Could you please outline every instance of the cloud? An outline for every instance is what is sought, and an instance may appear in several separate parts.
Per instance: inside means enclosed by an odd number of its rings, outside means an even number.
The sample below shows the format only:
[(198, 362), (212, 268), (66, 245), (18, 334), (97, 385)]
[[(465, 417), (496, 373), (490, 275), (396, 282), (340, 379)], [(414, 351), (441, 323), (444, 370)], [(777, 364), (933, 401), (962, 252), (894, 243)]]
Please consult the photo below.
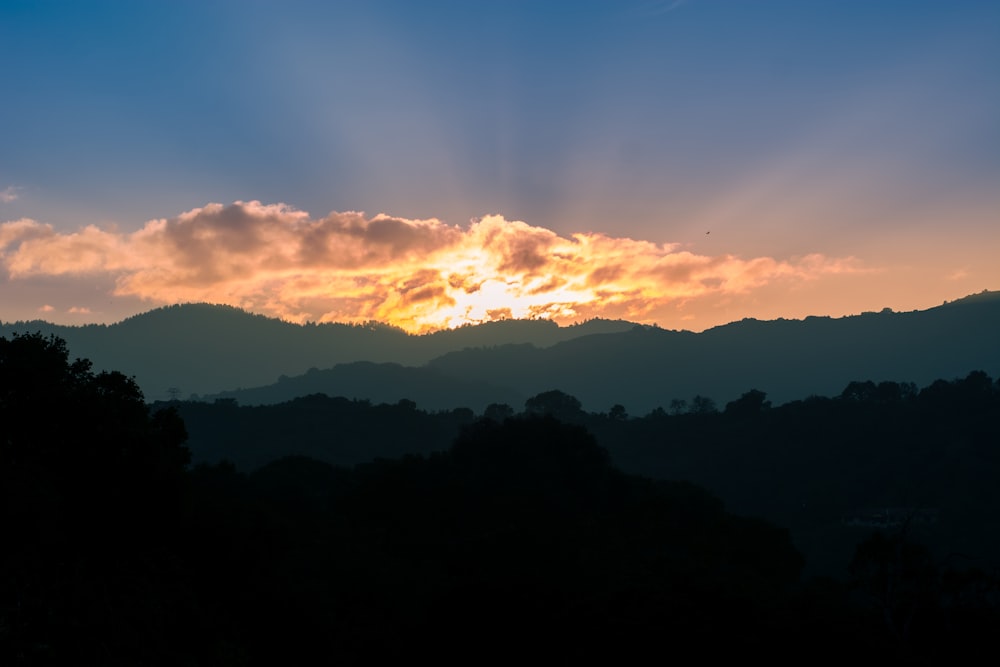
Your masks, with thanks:
[(21, 188), (16, 186), (10, 186), (0, 191), (0, 203), (10, 203), (18, 199)]
[(44, 304), (44, 305), (38, 308), (38, 311), (44, 313), (50, 313), (54, 311), (55, 309), (54, 307), (48, 304)]
[(73, 306), (66, 311), (71, 314), (91, 314), (92, 312), (90, 308), (87, 307)]
[(958, 281), (963, 280), (969, 277), (970, 275), (969, 271), (963, 268), (959, 268), (949, 273), (944, 278), (949, 281)]
[(862, 271), (852, 258), (830, 258), (817, 254), (787, 259), (694, 254), (677, 246), (587, 232), (563, 237), (550, 230), (489, 215), (462, 229), (434, 219), (413, 220), (383, 215), (368, 217), (358, 212), (335, 212), (317, 219), (290, 206), (249, 201), (228, 205), (210, 204), (172, 218), (152, 220), (134, 232), (87, 226), (66, 234), (29, 219), (0, 224), (0, 263), (13, 281), (55, 276), (114, 278), (115, 296), (132, 296), (157, 304), (199, 301), (228, 304), (293, 321), (385, 321), (416, 332), (507, 318), (551, 318), (565, 323), (591, 317), (619, 317), (650, 323), (663, 319), (668, 308), (693, 299), (745, 293), (779, 281), (810, 281), (824, 275)]
[(18, 220), (7, 222), (0, 224), (0, 253), (9, 246), (12, 246), (29, 239), (46, 236), (53, 236), (55, 233), (51, 226), (39, 223), (29, 218), (23, 218)]

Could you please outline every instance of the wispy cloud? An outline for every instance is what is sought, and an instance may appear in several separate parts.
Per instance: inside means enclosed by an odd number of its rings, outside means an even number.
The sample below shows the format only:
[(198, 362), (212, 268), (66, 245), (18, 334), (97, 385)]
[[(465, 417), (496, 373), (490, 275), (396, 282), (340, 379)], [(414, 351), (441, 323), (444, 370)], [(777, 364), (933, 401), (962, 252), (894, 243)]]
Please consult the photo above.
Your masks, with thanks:
[(0, 202), (5, 203), (10, 203), (18, 199), (22, 188), (15, 186), (10, 186), (0, 191)]
[(949, 273), (944, 278), (949, 281), (958, 281), (963, 280), (969, 277), (970, 275), (969, 271), (963, 268), (959, 268)]
[(0, 261), (13, 281), (48, 276), (113, 276), (117, 296), (134, 296), (155, 303), (202, 301), (229, 304), (294, 321), (386, 321), (416, 332), (504, 318), (549, 318), (565, 322), (600, 316), (652, 322), (662, 318), (665, 308), (687, 300), (745, 293), (782, 280), (808, 281), (824, 275), (862, 271), (857, 261), (814, 254), (790, 259), (696, 254), (677, 246), (587, 232), (561, 236), (551, 230), (490, 215), (462, 229), (433, 219), (421, 220), (338, 211), (318, 219), (282, 204), (268, 205), (253, 201), (229, 205), (211, 204), (168, 219), (151, 220), (135, 232), (87, 226), (66, 234), (28, 218), (0, 225)]

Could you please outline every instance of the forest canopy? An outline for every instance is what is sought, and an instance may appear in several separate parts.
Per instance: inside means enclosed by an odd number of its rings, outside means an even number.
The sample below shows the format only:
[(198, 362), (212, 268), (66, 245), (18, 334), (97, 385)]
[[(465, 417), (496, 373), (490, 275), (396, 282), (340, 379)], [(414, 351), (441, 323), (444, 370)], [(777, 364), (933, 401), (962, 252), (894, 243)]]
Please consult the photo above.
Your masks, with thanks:
[[(905, 533), (854, 539), (859, 545), (845, 580), (802, 580), (803, 555), (778, 517), (784, 516), (778, 480), (800, 494), (791, 481), (809, 453), (827, 456), (829, 443), (853, 456), (858, 446), (843, 447), (843, 428), (915, 436), (923, 431), (950, 438), (946, 446), (975, 455), (981, 475), (967, 486), (981, 503), (995, 464), (997, 385), (983, 372), (917, 389), (892, 383), (853, 382), (840, 398), (807, 400), (773, 408), (762, 391), (750, 390), (720, 411), (710, 406), (631, 419), (620, 404), (601, 414), (585, 413), (573, 397), (553, 389), (527, 401), (523, 414), (497, 404), (481, 419), (467, 409), (428, 415), (406, 400), (386, 407), (316, 395), (266, 409), (175, 401), (148, 406), (134, 381), (118, 372), (94, 373), (86, 360), (71, 360), (64, 341), (38, 334), (0, 338), (0, 514), (7, 540), (0, 559), (0, 660), (6, 664), (265, 664), (305, 662), (317, 654), (351, 661), (431, 655), (468, 657), (491, 645), (491, 655), (515, 657), (530, 647), (541, 655), (616, 659), (681, 648), (798, 654), (797, 643), (828, 646), (837, 655), (945, 656), (958, 641), (969, 647), (988, 641), (997, 622), (996, 578), (980, 568), (956, 568)], [(222, 460), (191, 465), (183, 413), (192, 415), (202, 443), (246, 422), (267, 440), (271, 458), (245, 472)], [(395, 439), (392, 458), (370, 457), (349, 467), (289, 453), (295, 440), (317, 433), (333, 444), (376, 423), (398, 423), (380, 434)], [(735, 514), (715, 493), (688, 480), (700, 475), (721, 485), (731, 499), (773, 488), (757, 517)], [(456, 430), (447, 445), (421, 449), (420, 437), (435, 422)], [(938, 456), (941, 442), (918, 444), (913, 456)], [(786, 459), (772, 480), (763, 476), (777, 451)], [(715, 477), (698, 468), (697, 450), (713, 459)], [(621, 471), (620, 462), (658, 473), (661, 479)], [(736, 462), (743, 485), (720, 474)], [(899, 432), (897, 425), (920, 415), (926, 420)], [(244, 447), (258, 447), (239, 429), (240, 439)], [(255, 414), (278, 425), (263, 430)], [(853, 479), (871, 482), (867, 466)]]

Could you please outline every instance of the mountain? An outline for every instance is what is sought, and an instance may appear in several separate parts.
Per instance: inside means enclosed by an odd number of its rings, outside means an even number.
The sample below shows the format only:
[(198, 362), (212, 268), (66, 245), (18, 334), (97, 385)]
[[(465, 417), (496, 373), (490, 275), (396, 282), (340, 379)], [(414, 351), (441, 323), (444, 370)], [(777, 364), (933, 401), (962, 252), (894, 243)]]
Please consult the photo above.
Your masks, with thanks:
[(673, 399), (689, 399), (698, 394), (721, 403), (735, 399), (752, 388), (764, 391), (775, 404), (814, 395), (829, 396), (838, 394), (853, 380), (889, 380), (927, 384), (938, 378), (963, 377), (973, 369), (1000, 374), (1000, 292), (987, 292), (923, 311), (897, 313), (887, 310), (842, 318), (810, 317), (803, 320), (760, 321), (749, 319), (696, 333), (639, 326), (625, 332), (583, 336), (543, 349), (528, 345), (513, 345), (487, 349), (469, 349), (449, 353), (430, 362), (427, 367), (447, 376), (488, 378), (490, 382), (532, 396), (555, 387), (578, 398), (586, 410), (599, 411), (620, 403), (634, 414), (644, 414), (657, 407), (667, 408)]
[(504, 321), (416, 336), (386, 325), (294, 324), (249, 313), (232, 307), (191, 304), (157, 309), (115, 324), (66, 327), (39, 322), (0, 324), (0, 335), (38, 331), (64, 337), (72, 355), (93, 360), (96, 369), (116, 369), (135, 377), (149, 400), (223, 393), (240, 401), (272, 403), (315, 392), (388, 402), (404, 397), (416, 401), (421, 408), (478, 407), (492, 402), (511, 403), (556, 388), (579, 398), (587, 411), (604, 411), (619, 403), (636, 415), (699, 395), (723, 404), (754, 388), (765, 392), (775, 405), (812, 395), (836, 395), (852, 380), (889, 380), (925, 384), (939, 378), (963, 377), (974, 369), (1000, 376), (1000, 292), (985, 292), (926, 310), (898, 313), (886, 310), (845, 317), (809, 317), (802, 320), (743, 320), (695, 334), (602, 319), (563, 328), (550, 321)]
[(300, 325), (249, 313), (233, 307), (204, 304), (184, 304), (155, 309), (111, 325), (61, 326), (39, 321), (0, 324), (0, 335), (39, 332), (64, 338), (73, 356), (90, 359), (97, 370), (118, 370), (136, 379), (149, 400), (165, 399), (174, 394), (184, 397), (273, 383), (281, 375), (301, 375), (311, 368), (329, 368), (338, 364), (362, 361), (419, 366), (440, 355), (467, 347), (520, 343), (544, 347), (582, 335), (627, 330), (635, 325), (621, 321), (595, 320), (564, 328), (546, 320), (509, 320), (422, 335), (409, 335), (401, 329), (377, 323), (358, 325), (330, 323)]

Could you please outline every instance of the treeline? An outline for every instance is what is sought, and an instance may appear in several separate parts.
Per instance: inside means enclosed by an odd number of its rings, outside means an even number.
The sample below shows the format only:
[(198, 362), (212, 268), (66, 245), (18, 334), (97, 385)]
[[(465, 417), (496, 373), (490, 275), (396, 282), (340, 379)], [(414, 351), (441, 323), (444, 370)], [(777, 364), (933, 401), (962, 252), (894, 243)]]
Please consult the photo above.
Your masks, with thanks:
[[(621, 472), (586, 428), (543, 413), (554, 405), (572, 409), (573, 401), (557, 393), (529, 403), (527, 415), (511, 416), (499, 405), (486, 420), (467, 413), (420, 416), (413, 404), (378, 407), (313, 397), (314, 408), (333, 404), (387, 421), (406, 411), (411, 442), (432, 417), (468, 422), (451, 444), (436, 453), (404, 456), (347, 467), (301, 457), (281, 458), (246, 473), (225, 462), (189, 466), (185, 427), (176, 406), (148, 407), (134, 383), (118, 373), (93, 373), (86, 361), (70, 362), (64, 342), (37, 335), (0, 339), (0, 518), (5, 531), (0, 566), (0, 661), (4, 664), (302, 664), (320, 655), (329, 662), (428, 656), (478, 661), (523, 658), (526, 651), (543, 658), (629, 659), (639, 656), (747, 652), (781, 658), (867, 656), (931, 661), (991, 647), (998, 621), (995, 579), (988, 571), (940, 560), (904, 532), (858, 538), (848, 581), (801, 580), (803, 561), (785, 530), (768, 521), (732, 515), (715, 495), (689, 482), (655, 480)], [(761, 399), (758, 410), (629, 419), (618, 410), (585, 418), (618, 429), (660, 418), (698, 432), (715, 419), (732, 433), (769, 412)], [(221, 404), (211, 409), (240, 412), (239, 406)]]
[(685, 441), (792, 440), (824, 443), (851, 433), (850, 441), (874, 454), (886, 441), (950, 443), (965, 447), (971, 442), (996, 441), (1000, 398), (1000, 384), (983, 371), (973, 371), (965, 378), (937, 381), (921, 389), (912, 383), (853, 381), (836, 398), (814, 396), (773, 407), (764, 392), (752, 389), (720, 408), (713, 399), (698, 395), (685, 399), (672, 399), (667, 408), (659, 407), (643, 416), (630, 416), (625, 406), (617, 404), (600, 413), (584, 411), (578, 398), (555, 389), (530, 397), (520, 408), (503, 403), (491, 403), (480, 415), (465, 407), (434, 411), (418, 409), (419, 395), (390, 404), (314, 393), (275, 405), (242, 406), (234, 399), (154, 402), (154, 408), (169, 406), (178, 410), (189, 427), (195, 462), (227, 460), (248, 471), (287, 454), (307, 455), (336, 464), (350, 465), (383, 457), (445, 449), (464, 426), (482, 417), (500, 422), (509, 416), (550, 415), (564, 422), (582, 425), (595, 434), (621, 466), (677, 476), (662, 468), (663, 443), (676, 450)]
[(837, 398), (813, 397), (771, 408), (763, 393), (751, 390), (718, 411), (704, 410), (673, 415), (659, 413), (636, 419), (587, 416), (581, 420), (612, 453), (617, 464), (625, 470), (662, 478), (685, 479), (705, 486), (722, 497), (731, 511), (765, 517), (788, 528), (810, 562), (810, 571), (840, 576), (862, 528), (847, 525), (847, 517), (891, 509), (934, 518), (912, 528), (942, 559), (957, 552), (985, 568), (1000, 567), (1000, 487), (1000, 385), (983, 372), (977, 370), (958, 380), (939, 380), (923, 388), (898, 382), (851, 382)]
[(616, 404), (603, 413), (585, 412), (575, 397), (555, 389), (529, 398), (521, 408), (493, 403), (480, 416), (465, 408), (439, 412), (420, 411), (413, 401), (376, 405), (368, 402), (312, 395), (274, 406), (237, 406), (233, 401), (172, 403), (187, 423), (195, 462), (231, 461), (246, 472), (285, 455), (303, 455), (337, 465), (352, 465), (379, 458), (444, 451), (466, 426), (483, 417), (501, 423), (510, 416), (546, 415), (587, 428), (622, 470), (655, 478), (691, 480), (720, 496), (732, 511), (766, 518), (791, 529), (796, 545), (808, 555), (809, 571), (841, 577), (860, 530), (847, 524), (845, 517), (881, 510), (921, 512), (934, 517), (933, 525), (919, 528), (942, 557), (950, 552), (964, 553), (986, 568), (1000, 564), (1000, 530), (996, 530), (1000, 501), (1000, 385), (980, 370), (963, 378), (937, 381), (921, 389), (910, 383), (855, 381), (834, 398), (812, 397), (773, 407), (764, 393), (753, 389), (721, 407), (702, 395), (675, 401), (642, 417), (629, 416), (625, 407)]
[(394, 404), (373, 404), (368, 401), (314, 394), (273, 406), (240, 406), (234, 399), (220, 399), (210, 403), (183, 401), (154, 403), (152, 407), (173, 407), (182, 416), (190, 435), (189, 444), (195, 463), (229, 461), (242, 471), (250, 471), (282, 457), (291, 455), (306, 456), (337, 465), (353, 465), (383, 458), (446, 450), (464, 425), (474, 422), (477, 416), (470, 409), (460, 408), (451, 411), (431, 413), (418, 409), (414, 401), (402, 400)]

